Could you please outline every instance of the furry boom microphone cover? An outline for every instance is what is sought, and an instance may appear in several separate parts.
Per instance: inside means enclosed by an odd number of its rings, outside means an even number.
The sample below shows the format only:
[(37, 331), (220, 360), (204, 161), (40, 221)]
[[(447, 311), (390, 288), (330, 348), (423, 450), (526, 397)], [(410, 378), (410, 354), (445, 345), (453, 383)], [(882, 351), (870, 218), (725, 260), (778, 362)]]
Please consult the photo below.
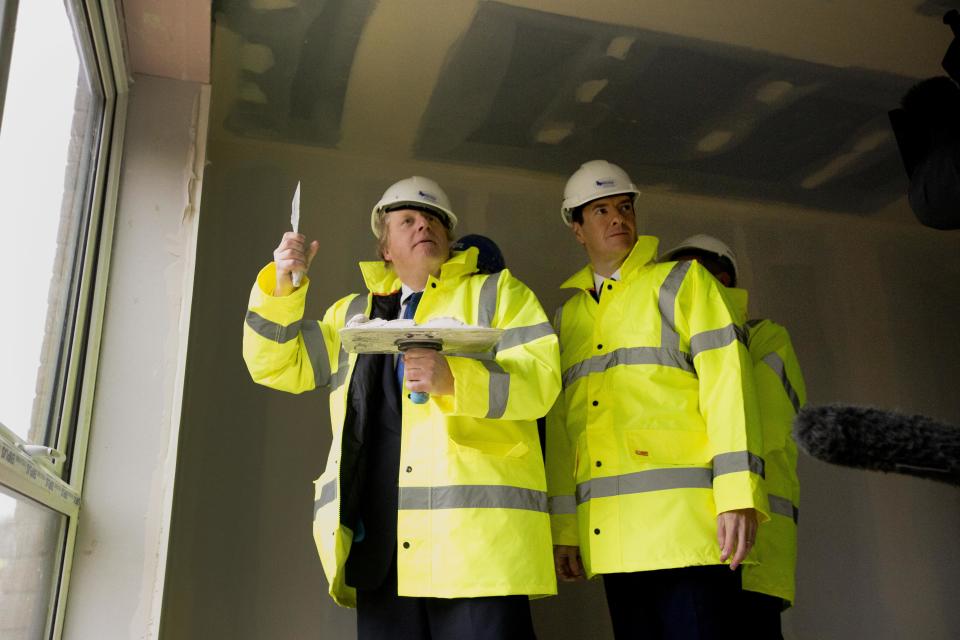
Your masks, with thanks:
[(960, 427), (943, 423), (921, 415), (907, 415), (881, 409), (840, 405), (830, 405), (817, 407), (804, 407), (794, 420), (794, 433), (797, 443), (811, 456), (830, 463), (869, 470), (910, 475), (940, 481), (960, 487)]

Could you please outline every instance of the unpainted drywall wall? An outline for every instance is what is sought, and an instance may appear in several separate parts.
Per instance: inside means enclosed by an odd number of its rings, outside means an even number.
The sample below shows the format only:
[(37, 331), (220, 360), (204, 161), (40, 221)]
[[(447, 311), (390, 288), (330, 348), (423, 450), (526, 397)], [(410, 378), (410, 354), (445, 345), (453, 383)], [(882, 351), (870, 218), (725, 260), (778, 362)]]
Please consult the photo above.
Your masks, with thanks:
[(98, 373), (77, 536), (63, 637), (114, 640), (147, 637), (156, 631), (155, 605), (159, 603), (158, 585), (162, 585), (175, 449), (177, 426), (177, 374), (182, 351), (181, 314), (189, 298), (192, 266), (189, 260), (195, 240), (191, 204), (202, 88), (200, 84), (136, 75), (130, 94)]

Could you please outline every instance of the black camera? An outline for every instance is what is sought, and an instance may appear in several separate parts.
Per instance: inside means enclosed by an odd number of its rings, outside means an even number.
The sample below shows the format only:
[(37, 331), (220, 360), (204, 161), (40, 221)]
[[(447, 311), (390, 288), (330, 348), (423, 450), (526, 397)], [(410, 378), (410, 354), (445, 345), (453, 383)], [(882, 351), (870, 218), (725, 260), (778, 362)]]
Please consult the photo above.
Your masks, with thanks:
[(960, 229), (960, 12), (951, 9), (942, 20), (951, 27), (954, 36), (941, 64), (947, 75), (924, 80), (912, 87), (902, 99), (901, 108), (889, 111), (890, 121), (909, 180), (908, 199), (912, 210), (920, 222), (926, 226), (943, 230)]

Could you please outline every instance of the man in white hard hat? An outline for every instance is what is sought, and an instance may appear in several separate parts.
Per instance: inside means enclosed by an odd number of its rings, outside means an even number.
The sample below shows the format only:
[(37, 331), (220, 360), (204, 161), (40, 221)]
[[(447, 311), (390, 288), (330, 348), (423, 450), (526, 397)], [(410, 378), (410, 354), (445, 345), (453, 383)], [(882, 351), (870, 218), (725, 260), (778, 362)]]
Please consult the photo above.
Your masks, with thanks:
[(738, 270), (736, 256), (729, 246), (715, 237), (701, 234), (686, 239), (663, 255), (662, 261), (695, 260), (708, 269), (723, 285), (740, 324), (745, 328), (745, 338), (752, 360), (762, 422), (765, 468), (771, 519), (760, 528), (755, 547), (749, 557), (756, 556), (759, 565), (745, 565), (742, 574), (742, 610), (749, 611), (752, 623), (744, 632), (745, 637), (760, 640), (782, 638), (780, 612), (792, 606), (795, 595), (795, 573), (797, 557), (797, 523), (799, 511), (799, 480), (797, 474), (797, 448), (792, 436), (792, 425), (795, 416), (806, 400), (805, 382), (788, 332), (783, 326), (766, 319), (747, 320), (747, 291), (738, 287)]
[(558, 311), (553, 324), (560, 337), (563, 392), (547, 419), (547, 468), (556, 570), (562, 580), (602, 574), (616, 638), (730, 638), (738, 625), (750, 624), (736, 609), (740, 583), (736, 570), (753, 544), (759, 520), (767, 520), (760, 427), (749, 354), (737, 337), (737, 325), (719, 283), (697, 263), (657, 264), (657, 238), (637, 235), (634, 203), (639, 191), (622, 168), (602, 160), (587, 162), (567, 181), (561, 213), (591, 262), (562, 285), (575, 291)]
[[(348, 295), (332, 305), (321, 321), (302, 319), (309, 278), (295, 288), (290, 274), (307, 270), (320, 245), (288, 232), (253, 286), (244, 331), (244, 358), (255, 382), (296, 393), (329, 386), (333, 440), (324, 473), (316, 480), (314, 535), (333, 599), (343, 606), (357, 606), (360, 640), (411, 638), (489, 639), (533, 637), (528, 597), (555, 593), (545, 479), (535, 420), (552, 405), (560, 387), (557, 339), (533, 293), (506, 270), (487, 275), (478, 273), (476, 248), (450, 253), (451, 234), (457, 219), (443, 190), (434, 181), (416, 176), (393, 184), (373, 209), (371, 223), (382, 260), (359, 264), (369, 293)], [(439, 317), (452, 317), (464, 323), (504, 329), (501, 341), (490, 353), (466, 357), (417, 348), (400, 356), (345, 353), (338, 332), (355, 313), (382, 319), (408, 318), (420, 323)], [(414, 404), (410, 391), (430, 393), (425, 404)]]

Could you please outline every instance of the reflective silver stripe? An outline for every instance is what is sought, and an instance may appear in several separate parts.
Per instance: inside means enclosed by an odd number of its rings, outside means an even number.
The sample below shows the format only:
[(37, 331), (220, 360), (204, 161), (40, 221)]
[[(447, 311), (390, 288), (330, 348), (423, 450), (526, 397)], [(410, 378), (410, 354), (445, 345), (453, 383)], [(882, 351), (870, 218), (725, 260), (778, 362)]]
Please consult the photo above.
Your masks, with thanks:
[(331, 391), (334, 391), (340, 388), (345, 382), (349, 368), (349, 360), (343, 358), (343, 353), (341, 350), (341, 358), (339, 362), (337, 371), (333, 373), (330, 379), (330, 383)]
[(559, 337), (560, 331), (562, 315), (563, 311), (563, 304), (558, 308), (557, 308), (553, 316), (553, 328), (555, 332)]
[(271, 321), (264, 318), (252, 310), (248, 310), (245, 319), (247, 325), (255, 332), (259, 335), (269, 340), (282, 344), (295, 339), (300, 329), (301, 320), (285, 326)]
[(399, 487), (399, 510), (427, 510), (473, 508), (490, 508), (513, 509), (547, 512), (547, 497), (545, 492), (513, 486), (491, 485), (454, 485), (434, 487)]
[(801, 403), (799, 397), (789, 379), (787, 374), (785, 365), (783, 361), (777, 353), (772, 352), (763, 357), (763, 360), (779, 377), (786, 393), (796, 413), (801, 407)]
[(349, 304), (344, 319), (345, 324), (353, 316), (361, 313), (365, 313), (367, 310), (369, 295), (364, 295), (360, 294), (353, 298)]
[(509, 394), (510, 374), (505, 371), (499, 364), (491, 360), (479, 360), (489, 372), (489, 388), (488, 411), (485, 417), (492, 419), (498, 419), (502, 417), (506, 410)]
[(748, 451), (740, 451), (720, 454), (713, 458), (713, 477), (737, 472), (748, 471), (764, 477), (765, 473), (765, 464), (762, 458)]
[[(486, 367), (489, 373), (489, 393), (487, 418), (498, 419), (505, 413), (509, 395), (510, 374), (494, 361), (482, 359), (481, 363)], [(491, 327), (497, 308), (497, 288), (502, 271), (488, 275), (481, 286), (478, 303), (478, 326)], [(515, 333), (511, 335), (509, 330), (504, 332), (497, 349), (505, 349), (541, 336), (525, 338), (522, 330), (535, 330), (538, 325), (534, 327), (522, 327), (517, 329)]]
[[(338, 362), (337, 369), (331, 377), (331, 390), (335, 390), (342, 386), (346, 380), (349, 370), (349, 355), (341, 345), (338, 356)], [(362, 313), (366, 311), (369, 296), (361, 295), (357, 295), (349, 304), (344, 319), (344, 325), (352, 316)]]
[(675, 327), (675, 315), (676, 297), (683, 280), (690, 266), (690, 261), (683, 261), (675, 264), (663, 282), (659, 291), (658, 304), (661, 315), (661, 347), (666, 348), (679, 349), (679, 336)]
[(793, 505), (792, 501), (784, 497), (773, 494), (768, 494), (768, 498), (771, 512), (780, 515), (790, 518), (796, 523), (799, 516), (799, 509)]
[(478, 325), (484, 327), (491, 327), (495, 313), (497, 301), (497, 286), (502, 271), (487, 276), (481, 287), (478, 304)]
[(658, 365), (678, 368), (695, 374), (692, 356), (677, 349), (670, 349), (654, 347), (633, 347), (618, 349), (603, 355), (594, 356), (570, 366), (563, 374), (563, 386), (567, 387), (580, 378), (593, 373), (600, 373), (617, 366), (624, 365)]
[(545, 336), (553, 335), (553, 330), (549, 322), (544, 322), (539, 324), (506, 329), (502, 335), (497, 347), (498, 352), (516, 346), (528, 343)]
[(678, 468), (652, 469), (623, 475), (597, 478), (578, 484), (577, 489), (577, 504), (593, 499), (673, 489), (712, 489), (712, 469), (697, 467)]
[(319, 323), (309, 321), (302, 324), (302, 333), (309, 360), (311, 364), (314, 374), (315, 386), (320, 388), (330, 383), (331, 372), (327, 349)]
[(577, 503), (574, 495), (562, 495), (548, 498), (548, 510), (551, 515), (567, 515), (576, 514), (577, 510)]
[(335, 500), (337, 493), (337, 479), (335, 478), (322, 486), (319, 498), (315, 499), (314, 510), (314, 518), (321, 508)]
[(738, 326), (731, 324), (723, 328), (701, 332), (690, 337), (690, 353), (694, 357), (707, 350), (722, 348), (738, 340)]

